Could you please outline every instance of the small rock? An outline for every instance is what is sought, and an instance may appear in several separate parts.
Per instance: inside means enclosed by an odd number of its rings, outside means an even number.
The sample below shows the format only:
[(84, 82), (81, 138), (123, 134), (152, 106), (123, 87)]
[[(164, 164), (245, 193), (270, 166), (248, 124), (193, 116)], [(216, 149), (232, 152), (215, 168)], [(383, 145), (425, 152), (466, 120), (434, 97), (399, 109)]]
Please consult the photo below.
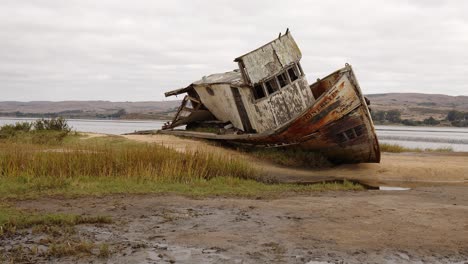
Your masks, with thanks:
[(398, 252), (397, 255), (401, 258), (405, 260), (410, 260), (410, 258), (407, 254), (400, 252)]

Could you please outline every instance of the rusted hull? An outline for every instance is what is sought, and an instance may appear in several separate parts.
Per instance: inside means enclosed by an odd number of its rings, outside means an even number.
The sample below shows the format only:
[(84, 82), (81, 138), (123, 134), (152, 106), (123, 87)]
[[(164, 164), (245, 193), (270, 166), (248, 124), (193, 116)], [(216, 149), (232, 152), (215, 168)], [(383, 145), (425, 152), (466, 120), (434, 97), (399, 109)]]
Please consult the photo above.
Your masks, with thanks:
[(333, 160), (340, 163), (375, 162), (380, 162), (380, 151), (378, 141), (367, 105), (351, 68), (349, 65), (310, 86), (321, 95), (309, 108), (297, 117), (274, 131), (258, 134), (224, 135), (218, 135), (210, 133), (201, 133), (178, 130), (166, 130), (161, 133), (172, 134), (234, 142), (244, 144), (268, 147), (281, 147), (294, 145), (307, 150), (319, 150)]

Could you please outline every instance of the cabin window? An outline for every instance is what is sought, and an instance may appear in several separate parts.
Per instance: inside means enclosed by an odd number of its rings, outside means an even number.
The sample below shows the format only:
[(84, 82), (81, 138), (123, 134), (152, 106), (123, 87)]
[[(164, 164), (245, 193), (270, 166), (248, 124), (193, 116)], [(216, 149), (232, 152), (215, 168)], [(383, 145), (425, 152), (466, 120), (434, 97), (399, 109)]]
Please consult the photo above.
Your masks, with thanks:
[(362, 133), (363, 135), (365, 131), (365, 127), (364, 125), (360, 125), (354, 128), (355, 132), (358, 137), (362, 135)]
[(280, 74), (277, 77), (281, 88), (282, 88), (289, 84), (289, 80), (286, 74), (286, 72), (284, 72)]
[(276, 82), (276, 78), (272, 78), (274, 79), (271, 79), (266, 82), (265, 81), (265, 86), (268, 92), (268, 94), (271, 94), (279, 90), (278, 83)]
[(290, 78), (291, 82), (293, 82), (298, 79), (299, 73), (298, 75), (297, 68), (295, 66), (291, 68), (290, 68), (287, 70)]
[(256, 99), (260, 99), (265, 97), (266, 95), (263, 88), (261, 84), (256, 84), (255, 86), (254, 84), (253, 95), (254, 93), (254, 98)]
[(354, 130), (355, 129), (349, 129), (344, 132), (349, 140), (352, 139), (353, 139), (358, 136), (356, 134)]
[(346, 141), (347, 141), (347, 139), (345, 135), (343, 134), (345, 133), (340, 133), (336, 135), (337, 139), (338, 144), (339, 143), (342, 143)]
[(365, 132), (365, 126), (363, 125), (359, 125), (357, 126), (349, 129), (343, 132), (336, 134), (338, 143), (342, 143), (346, 141), (351, 140), (358, 137), (362, 136)]

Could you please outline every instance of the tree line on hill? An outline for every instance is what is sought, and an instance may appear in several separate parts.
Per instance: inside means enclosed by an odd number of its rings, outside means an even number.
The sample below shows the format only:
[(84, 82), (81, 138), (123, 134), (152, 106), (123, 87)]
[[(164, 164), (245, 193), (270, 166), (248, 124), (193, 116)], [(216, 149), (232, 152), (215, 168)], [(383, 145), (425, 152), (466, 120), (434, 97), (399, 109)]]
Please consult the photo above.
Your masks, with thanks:
[(448, 123), (453, 126), (460, 127), (468, 127), (468, 112), (464, 112), (453, 110), (449, 111), (444, 119), (438, 120), (433, 117), (432, 116), (421, 121), (420, 120), (406, 119), (401, 119), (401, 112), (398, 110), (391, 110), (387, 111), (371, 111), (372, 120), (378, 124), (386, 124), (390, 123), (397, 124), (401, 124), (411, 126), (421, 126), (423, 125), (434, 126), (438, 125), (442, 122)]
[(119, 109), (112, 113), (98, 113), (89, 111), (77, 110), (69, 110), (58, 112), (34, 113), (26, 113), (18, 111), (14, 112), (0, 112), (0, 117), (10, 117), (33, 118), (56, 118), (61, 117), (69, 119), (131, 119), (154, 120), (168, 120), (172, 119), (174, 114), (177, 109), (172, 108), (166, 111), (156, 112), (145, 112), (141, 113), (139, 112), (131, 113), (122, 108), (123, 109)]
[(58, 112), (34, 113), (24, 113), (19, 111), (13, 112), (0, 112), (0, 116), (7, 117), (35, 118), (56, 118), (60, 117), (67, 118), (86, 118), (109, 119), (118, 119), (123, 117), (128, 114), (124, 109), (120, 109), (113, 113), (100, 114), (102, 113), (85, 112), (82, 110), (69, 110)]

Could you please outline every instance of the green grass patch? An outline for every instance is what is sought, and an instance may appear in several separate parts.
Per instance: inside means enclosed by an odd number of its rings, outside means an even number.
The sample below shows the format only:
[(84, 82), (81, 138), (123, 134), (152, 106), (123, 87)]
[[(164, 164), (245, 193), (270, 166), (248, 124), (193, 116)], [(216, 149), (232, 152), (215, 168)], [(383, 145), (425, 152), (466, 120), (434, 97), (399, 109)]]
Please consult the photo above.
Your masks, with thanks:
[(107, 224), (112, 222), (111, 218), (104, 216), (84, 216), (68, 214), (39, 214), (26, 212), (4, 205), (0, 205), (0, 236), (11, 233), (15, 233), (16, 230), (35, 227), (43, 227), (60, 226), (58, 227), (73, 226), (79, 224), (95, 224), (99, 223), (103, 224)]
[(111, 254), (110, 246), (106, 243), (101, 243), (103, 244), (100, 244), (99, 248), (99, 252), (98, 256), (101, 258), (108, 258)]
[(453, 148), (449, 147), (438, 148), (434, 149), (428, 148), (422, 149), (424, 148), (410, 148), (404, 147), (400, 145), (394, 144), (389, 144), (381, 143), (380, 146), (380, 150), (383, 152), (399, 153), (404, 152), (453, 152)]
[(77, 133), (72, 131), (66, 120), (60, 117), (59, 118), (45, 119), (39, 119), (33, 122), (18, 122), (14, 124), (7, 124), (0, 127), (0, 140), (5, 142), (39, 144), (56, 145), (61, 144), (68, 135), (77, 135)]
[(349, 191), (364, 190), (362, 185), (357, 184), (345, 181), (344, 183), (321, 183), (309, 185), (291, 184), (267, 184), (253, 180), (244, 179), (229, 177), (218, 177), (206, 180), (202, 179), (186, 183), (176, 182), (167, 182), (148, 180), (137, 180), (119, 177), (115, 178), (99, 177), (77, 177), (63, 181), (59, 181), (53, 178), (34, 178), (28, 181), (15, 177), (3, 178), (0, 188), (0, 197), (4, 199), (32, 199), (43, 196), (55, 196), (74, 197), (94, 195), (123, 194), (121, 193), (136, 194), (176, 194), (197, 197), (217, 196), (268, 197), (279, 197), (283, 194), (288, 193), (303, 193), (321, 191)]
[[(55, 257), (91, 255), (95, 246), (93, 242), (82, 240), (80, 234), (75, 230), (75, 226), (81, 224), (107, 224), (112, 223), (112, 218), (105, 216), (84, 216), (68, 214), (32, 213), (16, 209), (4, 204), (0, 206), (0, 240), (11, 240), (13, 247), (6, 249), (0, 248), (0, 262), (11, 263), (30, 263), (32, 258), (39, 257)], [(17, 237), (28, 236), (29, 232), (35, 235), (42, 237), (39, 242), (29, 245), (25, 245), (17, 241)], [(39, 249), (38, 245), (45, 246), (45, 249)], [(25, 231), (28, 227), (32, 231)], [(108, 249), (107, 256), (111, 253)]]
[(50, 245), (46, 253), (47, 256), (58, 257), (72, 256), (81, 255), (91, 255), (94, 247), (94, 243), (87, 241), (70, 241), (72, 242), (60, 243), (54, 243)]

